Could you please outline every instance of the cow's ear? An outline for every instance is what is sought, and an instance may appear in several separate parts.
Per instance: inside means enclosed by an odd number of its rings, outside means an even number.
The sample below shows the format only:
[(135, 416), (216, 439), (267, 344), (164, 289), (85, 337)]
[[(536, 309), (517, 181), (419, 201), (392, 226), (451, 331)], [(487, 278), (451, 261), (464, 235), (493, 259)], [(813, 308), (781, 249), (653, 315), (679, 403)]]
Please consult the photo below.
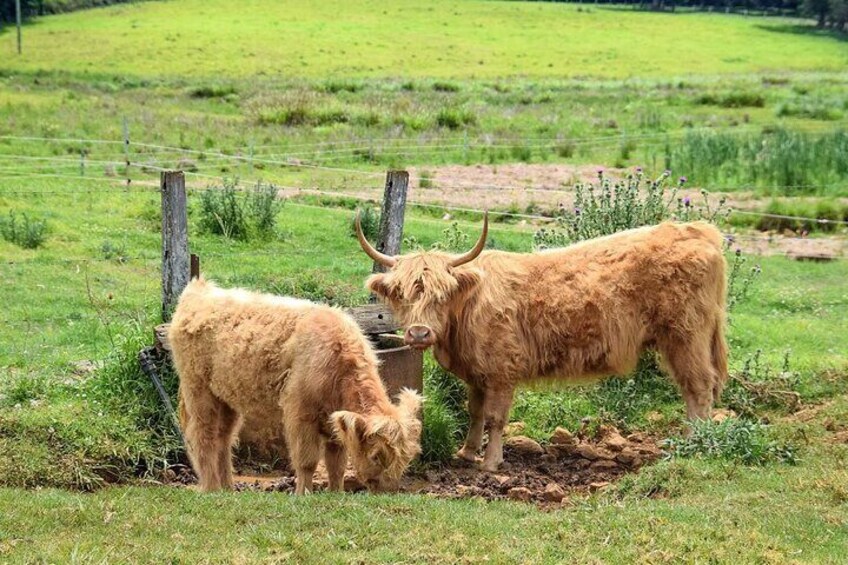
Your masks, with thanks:
[(333, 432), (337, 439), (346, 445), (356, 445), (364, 443), (368, 433), (368, 424), (365, 418), (360, 414), (348, 411), (338, 411), (331, 414), (330, 421)]
[(419, 393), (412, 389), (404, 387), (398, 395), (398, 405), (409, 418), (417, 418), (420, 414), (423, 401), (423, 397)]
[(454, 271), (453, 274), (458, 283), (458, 289), (460, 294), (465, 294), (474, 288), (480, 281), (482, 277), (482, 273), (476, 268), (462, 268), (464, 269)]
[(394, 292), (392, 288), (389, 284), (388, 275), (382, 273), (378, 273), (370, 276), (366, 281), (366, 288), (378, 296), (385, 299), (390, 299), (394, 298)]

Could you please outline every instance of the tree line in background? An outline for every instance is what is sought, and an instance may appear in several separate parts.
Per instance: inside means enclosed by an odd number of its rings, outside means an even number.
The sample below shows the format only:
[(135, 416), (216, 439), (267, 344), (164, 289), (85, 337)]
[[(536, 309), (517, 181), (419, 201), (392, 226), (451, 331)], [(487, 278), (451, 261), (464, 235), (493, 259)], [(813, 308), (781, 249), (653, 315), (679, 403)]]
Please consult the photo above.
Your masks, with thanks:
[[(611, 1), (607, 0), (599, 3), (626, 5), (648, 10), (663, 11), (674, 11), (679, 8), (736, 13), (757, 13), (766, 15), (805, 16), (814, 18), (819, 28), (827, 28), (844, 32), (848, 23), (848, 0), (621, 0)], [(28, 19), (34, 16), (58, 13), (88, 8), (139, 1), (140, 0), (20, 0), (23, 18)], [(0, 22), (15, 22), (15, 0), (0, 0)], [(541, 0), (546, 1), (597, 4), (599, 0)]]
[(584, 4), (609, 4), (624, 5), (645, 10), (675, 12), (679, 7), (688, 11), (695, 10), (717, 12), (783, 16), (803, 16), (815, 19), (818, 28), (828, 28), (845, 33), (848, 22), (848, 0), (530, 0), (535, 1), (562, 2)]
[[(20, 0), (22, 15), (23, 19), (29, 19), (35, 16), (67, 12), (88, 8), (106, 6), (114, 4), (134, 2), (139, 0)], [(0, 0), (0, 21), (5, 22), (15, 22), (15, 0)]]

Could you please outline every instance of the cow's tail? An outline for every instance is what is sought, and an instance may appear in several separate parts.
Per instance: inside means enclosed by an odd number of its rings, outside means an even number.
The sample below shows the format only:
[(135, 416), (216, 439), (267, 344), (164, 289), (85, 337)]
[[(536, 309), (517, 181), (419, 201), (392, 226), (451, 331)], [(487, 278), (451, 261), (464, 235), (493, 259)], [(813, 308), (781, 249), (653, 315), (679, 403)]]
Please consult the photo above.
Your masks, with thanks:
[(714, 402), (718, 402), (725, 384), (729, 378), (728, 367), (728, 348), (725, 336), (727, 288), (726, 275), (726, 262), (722, 252), (719, 265), (720, 265), (717, 288), (718, 292), (714, 323), (712, 332), (711, 349), (711, 362), (716, 374), (716, 379), (713, 389)]
[(725, 384), (728, 379), (728, 364), (727, 360), (728, 354), (728, 349), (724, 333), (724, 317), (720, 316), (716, 321), (713, 331), (711, 350), (711, 361), (716, 373), (716, 379), (713, 389), (713, 394), (714, 402), (718, 402)]

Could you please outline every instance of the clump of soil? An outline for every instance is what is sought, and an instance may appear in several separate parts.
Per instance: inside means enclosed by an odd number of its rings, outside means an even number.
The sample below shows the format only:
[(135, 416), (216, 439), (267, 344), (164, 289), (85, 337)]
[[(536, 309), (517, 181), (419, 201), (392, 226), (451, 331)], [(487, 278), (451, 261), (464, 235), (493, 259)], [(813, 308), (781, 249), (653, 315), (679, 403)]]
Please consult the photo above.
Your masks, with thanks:
[[(660, 456), (661, 451), (654, 439), (638, 432), (624, 437), (616, 428), (602, 426), (592, 438), (583, 433), (573, 434), (562, 428), (557, 428), (545, 447), (525, 436), (516, 436), (505, 439), (504, 462), (497, 472), (492, 473), (480, 471), (475, 464), (461, 460), (455, 460), (443, 467), (408, 473), (402, 481), (401, 491), (447, 498), (479, 497), (487, 500), (508, 499), (551, 505), (560, 503), (568, 494), (575, 492), (593, 492), (604, 488), (624, 475), (637, 469)], [(287, 472), (282, 476), (240, 475), (236, 477), (236, 491), (294, 492), (295, 480), (292, 473)], [(348, 470), (345, 477), (345, 491), (360, 491), (365, 489), (357, 481), (352, 471)], [(174, 476), (173, 484), (186, 484), (192, 482), (193, 477), (188, 469), (182, 468)], [(326, 475), (319, 466), (315, 482), (317, 492), (326, 488)]]
[(481, 472), (472, 464), (455, 462), (444, 468), (426, 471), (420, 476), (411, 475), (404, 490), (451, 498), (480, 497), (488, 500), (509, 499), (542, 503), (558, 503), (570, 493), (577, 491), (591, 492), (602, 489), (626, 474), (659, 457), (661, 451), (653, 439), (638, 433), (623, 437), (616, 428), (602, 427), (597, 437), (591, 438), (571, 435), (566, 429), (558, 428), (554, 433), (548, 446), (544, 447), (524, 435), (506, 439), (503, 465), (494, 473)]

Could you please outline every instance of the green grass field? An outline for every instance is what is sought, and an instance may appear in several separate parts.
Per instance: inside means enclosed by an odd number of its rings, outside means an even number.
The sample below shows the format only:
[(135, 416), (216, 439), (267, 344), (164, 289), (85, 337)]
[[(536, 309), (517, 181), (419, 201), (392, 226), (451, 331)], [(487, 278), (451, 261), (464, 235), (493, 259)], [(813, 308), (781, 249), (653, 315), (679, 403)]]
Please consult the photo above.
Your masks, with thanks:
[(848, 61), (844, 46), (837, 38), (804, 33), (791, 21), (698, 14), (675, 16), (609, 8), (488, 1), (455, 3), (441, 0), (424, 4), (407, 0), (388, 4), (366, 0), (307, 3), (295, 1), (247, 0), (234, 12), (231, 4), (222, 0), (189, 0), (177, 2), (151, 2), (46, 18), (25, 29), (26, 57), (15, 59), (12, 30), (4, 32), (5, 66), (14, 71), (62, 71), (80, 75), (126, 75), (144, 79), (152, 76), (221, 78), (226, 77), (387, 77), (490, 78), (507, 77), (669, 78), (674, 76), (793, 71), (843, 71)]
[[(135, 355), (159, 320), (159, 168), (189, 168), (190, 241), (206, 275), (220, 282), (351, 306), (368, 300), (362, 284), (371, 267), (349, 230), (355, 200), (295, 192), (278, 213), (276, 232), (249, 243), (199, 232), (199, 190), (231, 177), (346, 193), (381, 186), (385, 168), (526, 164), (643, 168), (651, 175), (669, 167), (692, 183), (774, 212), (848, 219), (848, 70), (844, 37), (815, 33), (804, 21), (711, 14), (658, 14), (598, 5), (480, 1), (422, 3), (245, 1), (234, 11), (221, 0), (177, 0), (132, 4), (42, 18), (24, 26), (24, 56), (15, 55), (13, 28), (0, 30), (0, 222), (24, 214), (47, 223), (44, 246), (29, 251), (0, 238), (0, 561), (5, 562), (582, 562), (682, 562), (837, 563), (843, 561), (848, 534), (844, 433), (848, 419), (848, 260), (801, 263), (779, 256), (749, 258), (764, 271), (745, 300), (730, 315), (731, 372), (738, 377), (760, 349), (764, 367), (753, 372), (753, 392), (730, 386), (723, 405), (754, 401), (757, 417), (771, 422), (768, 438), (791, 445), (798, 462), (755, 465), (705, 458), (663, 460), (597, 494), (571, 493), (562, 509), (469, 499), (443, 500), (420, 496), (314, 496), (304, 499), (256, 493), (210, 495), (150, 484), (176, 447), (151, 385), (138, 370)], [(511, 415), (542, 441), (560, 424), (575, 430), (585, 415), (666, 437), (681, 429), (684, 409), (676, 391), (664, 379), (643, 376), (557, 391), (522, 392)], [(426, 247), (445, 238), (444, 209), (408, 208), (405, 235)], [(530, 251), (537, 226), (506, 217), (491, 225), (490, 238), (499, 249)], [(123, 118), (130, 130), (131, 188), (123, 189)], [(457, 227), (473, 239), (479, 230), (479, 215), (456, 212)], [(773, 394), (796, 393), (804, 410), (797, 415)], [(735, 231), (760, 221), (734, 216)], [(823, 234), (844, 242), (844, 226)], [(490, 205), (486, 191), (471, 207)]]

